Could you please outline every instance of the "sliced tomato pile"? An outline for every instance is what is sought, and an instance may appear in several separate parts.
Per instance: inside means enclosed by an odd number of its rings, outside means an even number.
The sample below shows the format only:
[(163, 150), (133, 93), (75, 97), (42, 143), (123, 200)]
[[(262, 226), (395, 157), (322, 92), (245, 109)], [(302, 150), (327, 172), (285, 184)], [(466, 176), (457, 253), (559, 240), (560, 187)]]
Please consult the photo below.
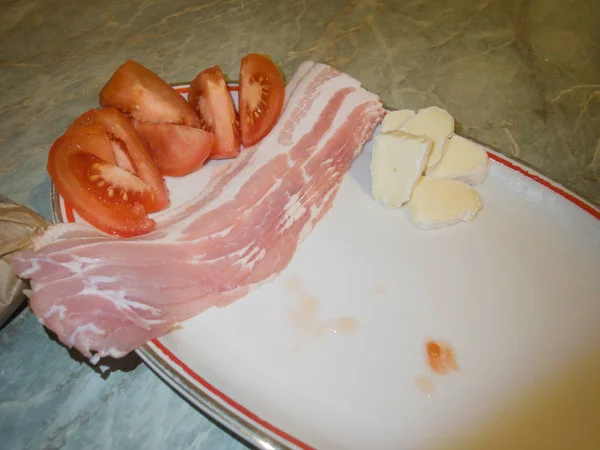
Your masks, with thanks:
[(147, 144), (150, 152), (162, 173), (169, 176), (183, 176), (199, 168), (212, 152), (215, 142), (212, 134), (202, 129), (200, 119), (185, 99), (167, 83), (147, 68), (133, 61), (127, 61), (119, 67), (100, 92), (99, 98), (101, 106), (111, 106), (130, 116), (137, 131)]
[(163, 176), (182, 176), (200, 168), (207, 159), (235, 158), (243, 148), (254, 145), (269, 133), (281, 115), (284, 99), (284, 83), (279, 69), (267, 56), (249, 53), (241, 62), (240, 81), (239, 116), (236, 110), (223, 73), (218, 65), (204, 70), (191, 82), (188, 102), (158, 75), (136, 62), (128, 60), (116, 70), (98, 95), (101, 108), (91, 110), (78, 117), (62, 136), (56, 140), (50, 150), (47, 168), (61, 196), (90, 224), (105, 232), (125, 237), (144, 234), (155, 228), (155, 222), (147, 215), (169, 207), (169, 196)]

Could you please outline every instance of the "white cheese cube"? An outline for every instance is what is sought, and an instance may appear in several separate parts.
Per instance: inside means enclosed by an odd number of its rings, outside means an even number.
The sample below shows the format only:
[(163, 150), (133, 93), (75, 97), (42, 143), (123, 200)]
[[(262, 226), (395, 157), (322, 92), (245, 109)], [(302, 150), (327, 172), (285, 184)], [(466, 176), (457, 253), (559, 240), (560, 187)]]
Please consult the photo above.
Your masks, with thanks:
[(426, 137), (434, 143), (427, 163), (426, 173), (428, 174), (438, 163), (441, 159), (446, 148), (448, 142), (454, 131), (454, 118), (446, 111), (440, 108), (434, 106), (419, 110), (416, 116), (408, 120), (401, 128), (402, 131), (413, 134)]
[(423, 172), (431, 147), (431, 142), (425, 138), (400, 131), (391, 131), (391, 132), (376, 135), (371, 164), (372, 184), (372, 194), (375, 200), (382, 203), (390, 208), (398, 208), (410, 199), (413, 188)]
[(486, 177), (489, 167), (489, 159), (486, 150), (480, 145), (461, 136), (455, 135), (450, 138), (445, 152), (441, 160), (433, 170), (430, 175), (434, 177), (460, 180), (468, 183), (472, 185), (482, 183)]
[(400, 129), (408, 120), (416, 115), (415, 111), (409, 110), (395, 110), (387, 113), (383, 120), (382, 125), (382, 133)]
[(422, 177), (414, 188), (411, 199), (407, 204), (409, 216), (414, 225), (421, 229), (429, 230), (451, 225), (463, 221), (471, 221), (482, 207), (481, 201), (477, 191), (462, 181), (428, 177)]

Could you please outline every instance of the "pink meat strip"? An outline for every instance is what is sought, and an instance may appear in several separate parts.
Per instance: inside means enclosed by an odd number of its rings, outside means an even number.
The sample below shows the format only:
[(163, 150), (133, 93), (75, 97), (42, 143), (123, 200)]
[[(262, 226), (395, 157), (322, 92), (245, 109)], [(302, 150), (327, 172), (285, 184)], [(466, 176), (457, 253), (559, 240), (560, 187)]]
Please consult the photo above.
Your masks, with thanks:
[(13, 260), (15, 271), (22, 277), (31, 279), (30, 307), (42, 323), (55, 332), (62, 343), (76, 348), (95, 363), (103, 356), (121, 357), (147, 341), (165, 333), (182, 321), (212, 306), (223, 307), (279, 274), (291, 260), (297, 247), (330, 208), (344, 176), (383, 116), (383, 110), (377, 96), (361, 88), (358, 81), (326, 65), (304, 62), (286, 88), (286, 103), (281, 119), (269, 135), (257, 145), (245, 151), (195, 198), (157, 221), (158, 229), (144, 236), (122, 239), (106, 236), (84, 225), (62, 224), (51, 227), (41, 238), (37, 250), (20, 253)]

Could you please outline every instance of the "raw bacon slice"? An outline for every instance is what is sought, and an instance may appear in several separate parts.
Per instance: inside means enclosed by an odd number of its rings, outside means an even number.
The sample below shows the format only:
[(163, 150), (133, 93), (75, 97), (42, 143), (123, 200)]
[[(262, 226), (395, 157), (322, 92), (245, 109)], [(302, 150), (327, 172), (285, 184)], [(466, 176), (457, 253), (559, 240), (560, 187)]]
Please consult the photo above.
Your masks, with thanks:
[(307, 62), (302, 64), (288, 86), (289, 95), (281, 119), (268, 136), (255, 146), (248, 149), (195, 198), (160, 221), (155, 231), (135, 238), (117, 239), (99, 234), (81, 225), (63, 224), (52, 227), (42, 236), (38, 250), (24, 252), (12, 258), (15, 270), (21, 277), (32, 279), (31, 307), (42, 323), (54, 331), (65, 345), (75, 347), (95, 363), (103, 356), (121, 357), (150, 339), (161, 335), (178, 323), (212, 306), (223, 307), (281, 272), (290, 261), (297, 247), (330, 208), (344, 176), (384, 113), (377, 96), (361, 88), (358, 81), (328, 66)]

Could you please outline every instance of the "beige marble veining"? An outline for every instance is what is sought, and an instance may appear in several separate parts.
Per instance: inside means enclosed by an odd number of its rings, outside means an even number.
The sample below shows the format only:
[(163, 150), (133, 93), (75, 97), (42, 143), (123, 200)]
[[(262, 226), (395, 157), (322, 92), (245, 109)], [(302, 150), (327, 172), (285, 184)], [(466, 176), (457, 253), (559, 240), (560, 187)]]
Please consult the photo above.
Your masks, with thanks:
[(600, 204), (600, 26), (600, 2), (596, 0), (467, 0), (463, 1), (321, 0), (180, 0), (158, 1), (148, 0), (91, 2), (68, 0), (0, 0), (0, 192), (47, 214), (46, 200), (49, 183), (45, 170), (46, 154), (52, 142), (77, 115), (97, 104), (97, 93), (114, 70), (127, 58), (137, 60), (171, 82), (189, 81), (203, 68), (219, 63), (230, 79), (238, 79), (239, 59), (249, 52), (269, 53), (289, 78), (302, 60), (313, 59), (330, 64), (360, 79), (366, 87), (379, 94), (385, 104), (403, 109), (439, 105), (454, 115), (464, 134), (524, 160), (594, 202)]

